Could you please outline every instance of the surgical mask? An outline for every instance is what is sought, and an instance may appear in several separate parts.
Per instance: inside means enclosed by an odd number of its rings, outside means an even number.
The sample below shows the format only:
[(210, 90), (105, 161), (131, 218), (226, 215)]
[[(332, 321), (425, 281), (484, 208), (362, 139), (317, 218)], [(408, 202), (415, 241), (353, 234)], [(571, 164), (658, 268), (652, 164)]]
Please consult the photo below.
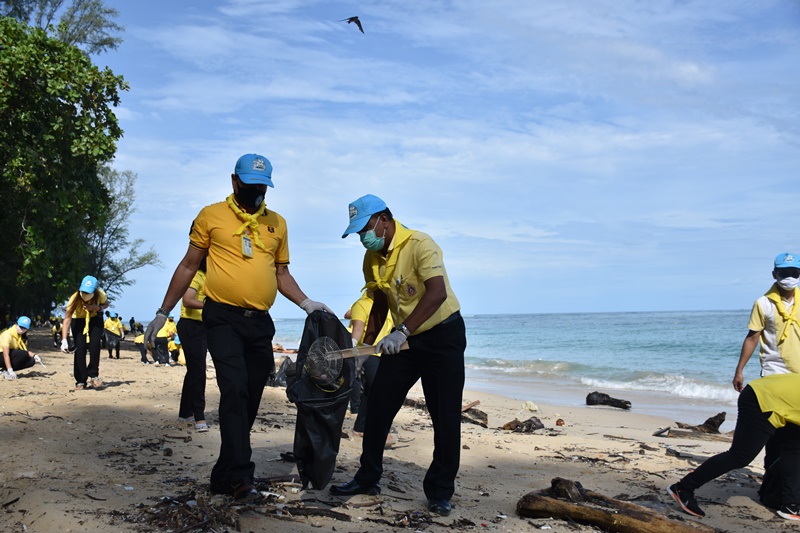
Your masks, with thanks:
[(93, 293), (88, 293), (81, 291), (79, 292), (81, 299), (85, 302), (87, 302), (91, 300), (93, 296)]
[[(374, 226), (373, 228), (359, 235), (362, 245), (369, 251), (377, 252), (382, 250), (385, 244), (385, 238), (386, 230), (384, 230), (384, 236), (377, 237)], [(377, 226), (377, 220), (375, 226)]]
[(240, 205), (244, 207), (255, 209), (259, 208), (265, 197), (265, 193), (258, 188), (244, 187), (239, 184), (238, 190), (235, 194), (235, 198)]
[(777, 283), (779, 287), (785, 290), (791, 290), (795, 289), (798, 285), (798, 281), (800, 281), (800, 278), (796, 277), (785, 277), (778, 280), (777, 279)]

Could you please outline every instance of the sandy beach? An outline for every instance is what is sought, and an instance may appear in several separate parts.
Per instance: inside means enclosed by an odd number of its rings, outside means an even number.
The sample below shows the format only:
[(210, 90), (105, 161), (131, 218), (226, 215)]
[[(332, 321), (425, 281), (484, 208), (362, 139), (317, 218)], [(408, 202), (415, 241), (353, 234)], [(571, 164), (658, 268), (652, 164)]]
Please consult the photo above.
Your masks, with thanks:
[[(394, 423), (400, 441), (385, 454), (381, 496), (334, 497), (326, 490), (303, 490), (293, 477), (297, 467), (280, 456), (292, 450), (296, 410), (281, 388), (267, 388), (252, 436), (258, 489), (272, 494), (263, 505), (234, 507), (229, 497), (209, 495), (208, 477), (219, 447), (218, 394), (212, 366), (208, 365), (207, 410), (211, 430), (204, 434), (177, 422), (177, 408), (185, 368), (142, 365), (131, 341), (124, 341), (121, 360), (112, 360), (103, 352), (99, 371), (107, 386), (100, 390), (75, 390), (71, 373), (73, 356), (52, 350), (47, 330), (31, 330), (29, 348), (39, 353), (46, 364), (18, 372), (19, 380), (0, 382), (0, 436), (4, 444), (0, 472), (1, 530), (17, 532), (150, 531), (472, 531), (596, 531), (591, 527), (560, 520), (521, 518), (516, 511), (517, 501), (529, 492), (547, 488), (556, 476), (580, 482), (585, 489), (650, 507), (676, 520), (700, 522), (720, 531), (770, 531), (790, 529), (791, 525), (758, 503), (756, 492), (762, 471), (762, 456), (748, 469), (736, 471), (702, 488), (696, 495), (708, 516), (700, 521), (682, 513), (665, 495), (664, 488), (708, 457), (729, 447), (725, 441), (652, 436), (660, 428), (674, 426), (675, 420), (604, 407), (539, 405), (537, 411), (524, 410), (520, 401), (482, 392), (464, 391), (464, 403), (480, 401), (478, 408), (488, 414), (488, 427), (463, 423), (461, 468), (450, 517), (428, 515), (421, 482), (431, 454), (433, 435), (429, 417), (419, 409), (404, 406)], [(352, 434), (353, 417), (346, 418), (334, 482), (348, 481), (357, 469), (361, 440)], [(528, 435), (500, 429), (508, 421), (537, 416), (546, 427)], [(422, 398), (418, 388), (408, 397)]]

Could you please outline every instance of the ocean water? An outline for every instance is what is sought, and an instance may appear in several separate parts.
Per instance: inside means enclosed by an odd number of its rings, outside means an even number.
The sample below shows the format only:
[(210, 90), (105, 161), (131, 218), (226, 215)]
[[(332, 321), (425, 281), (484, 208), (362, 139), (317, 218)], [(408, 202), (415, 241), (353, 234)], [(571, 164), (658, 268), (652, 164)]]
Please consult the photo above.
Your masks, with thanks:
[[(737, 394), (731, 383), (748, 323), (749, 310), (727, 311), (487, 315), (465, 316), (468, 344), (466, 354), (467, 389), (496, 393), (523, 401), (570, 406), (584, 405), (587, 393), (598, 391), (632, 402), (634, 411), (664, 416), (688, 423), (699, 423), (721, 411), (727, 412), (727, 421), (722, 430), (730, 430), (735, 419)], [(302, 333), (303, 319), (276, 319), (276, 341), (287, 347), (297, 348)], [(756, 352), (745, 370), (746, 382), (759, 376), (758, 356)]]

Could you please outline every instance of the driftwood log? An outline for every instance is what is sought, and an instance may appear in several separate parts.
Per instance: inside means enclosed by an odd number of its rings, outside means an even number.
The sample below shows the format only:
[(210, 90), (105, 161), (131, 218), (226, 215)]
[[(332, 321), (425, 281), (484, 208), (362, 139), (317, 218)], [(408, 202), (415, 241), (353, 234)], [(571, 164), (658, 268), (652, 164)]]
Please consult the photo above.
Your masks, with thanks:
[[(474, 406), (479, 404), (479, 401), (475, 401), (462, 407), (461, 422), (475, 424), (488, 429), (488, 414), (474, 407)], [(406, 398), (402, 405), (420, 409), (427, 412), (427, 406), (425, 400), (421, 398), (419, 399)]]
[(537, 518), (553, 518), (572, 521), (600, 528), (605, 531), (620, 533), (712, 533), (714, 529), (692, 521), (681, 522), (667, 518), (663, 515), (641, 506), (607, 497), (601, 494), (583, 489), (579, 483), (555, 477), (551, 482), (551, 487), (537, 492), (532, 492), (522, 497), (517, 504), (517, 513), (524, 517)]
[(607, 405), (627, 410), (631, 408), (631, 402), (626, 400), (616, 399), (611, 397), (607, 394), (595, 391), (587, 395), (586, 402), (587, 405)]
[(723, 434), (718, 429), (725, 420), (726, 412), (722, 412), (709, 418), (702, 425), (691, 425), (679, 422), (676, 422), (678, 429), (670, 427), (660, 429), (652, 434), (656, 436), (674, 438), (686, 438), (730, 442), (732, 439), (732, 432)]

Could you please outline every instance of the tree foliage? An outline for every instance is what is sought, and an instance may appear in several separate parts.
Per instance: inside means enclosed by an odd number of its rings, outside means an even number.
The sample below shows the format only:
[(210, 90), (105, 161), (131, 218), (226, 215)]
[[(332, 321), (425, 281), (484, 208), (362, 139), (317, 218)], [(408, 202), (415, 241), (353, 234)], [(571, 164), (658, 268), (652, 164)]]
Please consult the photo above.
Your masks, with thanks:
[(98, 173), (101, 166), (111, 160), (122, 132), (112, 108), (119, 104), (119, 92), (129, 88), (124, 80), (107, 68), (100, 70), (77, 48), (47, 35), (44, 30), (26, 27), (10, 17), (0, 18), (0, 189), (3, 195), (0, 223), (0, 303), (20, 310), (48, 312), (52, 304), (74, 291), (91, 260), (88, 235), (101, 230), (111, 198)]
[(100, 172), (100, 178), (111, 199), (110, 203), (98, 226), (89, 233), (90, 252), (88, 272), (92, 272), (112, 300), (121, 294), (123, 288), (131, 285), (135, 282), (127, 277), (130, 272), (146, 266), (162, 266), (153, 247), (141, 254), (138, 249), (145, 243), (141, 238), (129, 242), (128, 218), (134, 211), (136, 174), (130, 171), (119, 172), (105, 165)]
[(50, 32), (50, 36), (68, 44), (79, 47), (88, 54), (95, 54), (116, 48), (123, 40), (117, 36), (124, 29), (113, 21), (119, 15), (116, 9), (105, 7), (103, 0), (72, 0), (68, 2), (64, 0), (0, 0), (0, 16), (12, 17), (29, 26), (34, 27)]

